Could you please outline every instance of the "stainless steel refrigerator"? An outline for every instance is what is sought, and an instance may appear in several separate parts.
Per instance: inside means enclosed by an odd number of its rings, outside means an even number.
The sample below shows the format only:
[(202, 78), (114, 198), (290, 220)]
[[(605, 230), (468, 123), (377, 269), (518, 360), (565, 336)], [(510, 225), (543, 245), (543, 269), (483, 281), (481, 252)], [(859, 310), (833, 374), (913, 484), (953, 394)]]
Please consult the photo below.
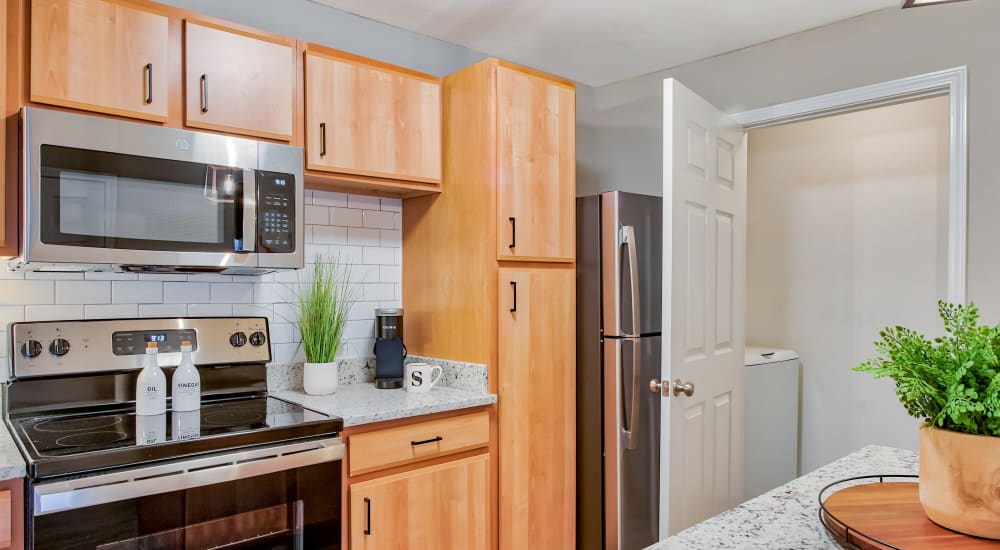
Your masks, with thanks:
[(643, 548), (659, 540), (660, 395), (649, 390), (650, 381), (661, 379), (662, 198), (621, 192), (610, 192), (577, 199), (577, 546), (581, 549), (633, 550)]

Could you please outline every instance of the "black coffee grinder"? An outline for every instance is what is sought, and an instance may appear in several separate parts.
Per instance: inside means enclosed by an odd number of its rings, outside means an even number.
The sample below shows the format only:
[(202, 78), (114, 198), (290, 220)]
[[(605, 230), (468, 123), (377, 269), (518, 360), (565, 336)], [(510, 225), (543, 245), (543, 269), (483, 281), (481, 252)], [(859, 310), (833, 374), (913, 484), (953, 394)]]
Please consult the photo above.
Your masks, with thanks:
[(403, 310), (399, 308), (381, 308), (376, 310), (376, 339), (374, 348), (375, 360), (375, 384), (378, 389), (397, 389), (403, 387), (404, 373), (404, 360), (406, 356), (406, 349), (403, 343)]

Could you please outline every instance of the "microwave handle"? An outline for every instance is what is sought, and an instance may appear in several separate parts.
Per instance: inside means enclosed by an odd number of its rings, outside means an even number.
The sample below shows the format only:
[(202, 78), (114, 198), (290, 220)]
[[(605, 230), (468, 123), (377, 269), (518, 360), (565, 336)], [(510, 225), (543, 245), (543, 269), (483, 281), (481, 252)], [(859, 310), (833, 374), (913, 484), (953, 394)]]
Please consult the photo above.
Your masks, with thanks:
[(257, 239), (257, 196), (256, 171), (252, 170), (243, 170), (243, 200), (242, 205), (243, 211), (242, 238), (235, 241), (234, 252), (241, 253), (247, 253), (255, 251), (255, 247)]

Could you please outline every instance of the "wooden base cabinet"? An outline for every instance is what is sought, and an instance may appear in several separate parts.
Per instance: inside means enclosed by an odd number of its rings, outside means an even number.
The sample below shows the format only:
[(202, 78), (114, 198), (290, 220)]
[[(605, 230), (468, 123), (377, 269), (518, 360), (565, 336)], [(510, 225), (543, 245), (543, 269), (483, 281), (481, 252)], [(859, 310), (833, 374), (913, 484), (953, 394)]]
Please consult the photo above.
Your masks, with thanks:
[(396, 550), (405, 548), (445, 550), (476, 550), (489, 548), (489, 488), (490, 470), (488, 453), (350, 485), (350, 549), (355, 550)]

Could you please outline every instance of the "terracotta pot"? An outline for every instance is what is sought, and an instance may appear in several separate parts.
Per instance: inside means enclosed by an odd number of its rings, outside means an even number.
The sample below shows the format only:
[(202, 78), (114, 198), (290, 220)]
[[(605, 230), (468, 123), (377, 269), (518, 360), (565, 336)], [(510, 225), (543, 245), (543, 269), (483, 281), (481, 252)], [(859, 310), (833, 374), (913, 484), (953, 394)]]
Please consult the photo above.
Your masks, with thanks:
[(924, 425), (920, 431), (919, 495), (922, 505), (929, 519), (941, 526), (964, 534), (991, 539), (1000, 539), (1000, 437), (970, 435), (931, 427)]
[(339, 374), (336, 362), (320, 363), (314, 363), (306, 362), (304, 366), (303, 377), (303, 388), (306, 393), (310, 395), (328, 395), (334, 393), (338, 386), (338, 380)]

